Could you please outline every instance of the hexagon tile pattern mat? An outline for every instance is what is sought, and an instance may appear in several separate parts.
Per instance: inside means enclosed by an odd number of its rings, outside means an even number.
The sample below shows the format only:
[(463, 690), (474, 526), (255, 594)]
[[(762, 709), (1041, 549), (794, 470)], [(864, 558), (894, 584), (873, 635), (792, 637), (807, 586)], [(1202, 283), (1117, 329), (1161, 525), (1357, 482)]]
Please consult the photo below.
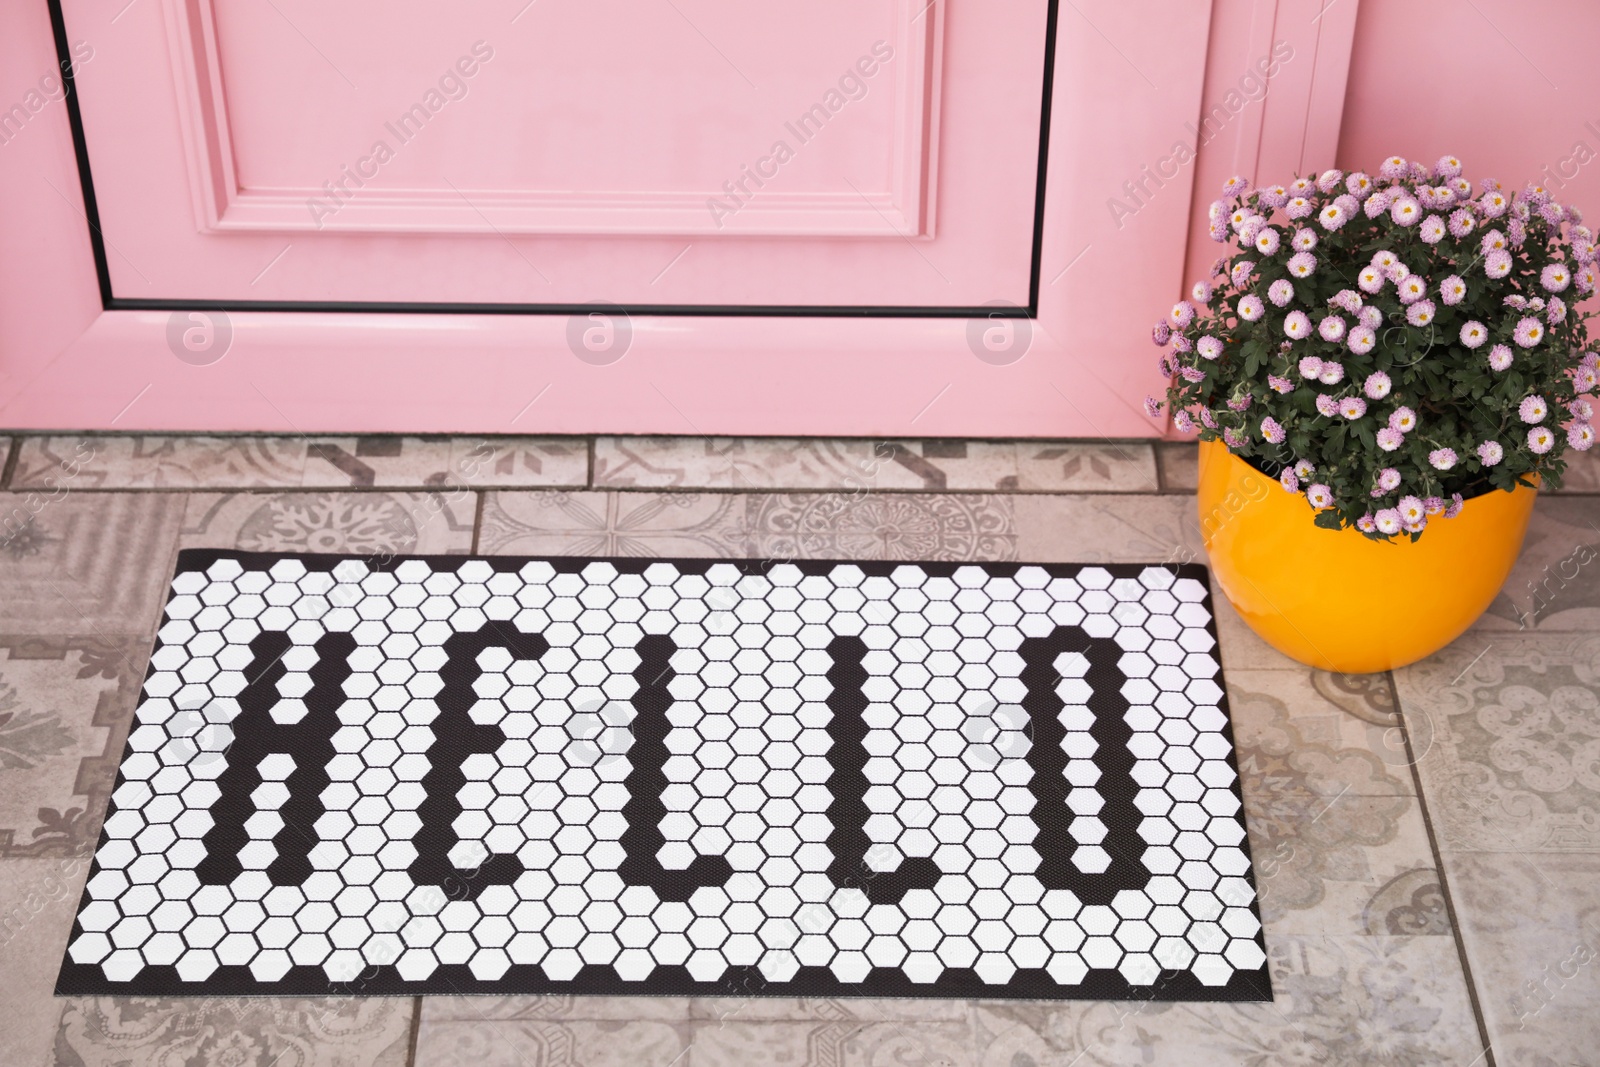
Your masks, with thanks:
[(1271, 996), (1204, 568), (1191, 566), (296, 556), (183, 551), (57, 988), (60, 993), (186, 994), (610, 993), (1263, 1000)]

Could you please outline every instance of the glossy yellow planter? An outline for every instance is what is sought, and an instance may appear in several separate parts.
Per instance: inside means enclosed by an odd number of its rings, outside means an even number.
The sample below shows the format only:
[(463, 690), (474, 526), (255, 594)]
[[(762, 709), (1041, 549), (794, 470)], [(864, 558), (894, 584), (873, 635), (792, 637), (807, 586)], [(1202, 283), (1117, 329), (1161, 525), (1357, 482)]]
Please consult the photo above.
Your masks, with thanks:
[(1382, 671), (1415, 662), (1446, 646), (1469, 627), (1491, 603), (1516, 563), (1537, 492), (1525, 487), (1473, 497), (1453, 519), (1434, 518), (1418, 541), (1377, 542), (1351, 529), (1335, 531), (1314, 527), (1312, 510), (1302, 495), (1292, 494), (1215, 442), (1200, 444), (1199, 523), (1216, 583), (1250, 627), (1273, 647), (1300, 662), (1331, 671), (1362, 673)]

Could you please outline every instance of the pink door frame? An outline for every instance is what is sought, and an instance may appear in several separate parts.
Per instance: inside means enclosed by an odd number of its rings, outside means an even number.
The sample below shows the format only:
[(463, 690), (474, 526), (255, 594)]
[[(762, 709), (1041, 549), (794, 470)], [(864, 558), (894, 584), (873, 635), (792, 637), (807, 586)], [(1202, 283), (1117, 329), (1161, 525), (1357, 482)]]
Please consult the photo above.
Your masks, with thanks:
[[(1138, 398), (1161, 387), (1143, 325), (1182, 291), (1186, 260), (1213, 254), (1189, 241), (1193, 222), (1218, 174), (1252, 167), (1271, 126), (1274, 140), (1295, 141), (1301, 168), (1331, 165), (1357, 4), (1351, 0), (1324, 11), (1321, 0), (1149, 0), (1093, 8), (1091, 23), (1075, 4), (1062, 5), (1058, 26), (1037, 315), (1029, 320), (635, 316), (627, 354), (609, 365), (574, 357), (566, 315), (233, 312), (231, 349), (217, 362), (198, 366), (174, 357), (168, 343), (168, 311), (105, 311), (95, 272), (66, 107), (48, 98), (0, 154), (0, 427), (19, 429), (322, 432), (622, 433), (976, 437), (1151, 437), (1166, 429), (1140, 411)], [(1244, 68), (1215, 48), (1223, 30), (1236, 51), (1241, 26), (1250, 49), (1285, 39), (1297, 50), (1250, 142), (1246, 121), (1200, 147), (1198, 159), (1139, 200), (1133, 217), (1110, 210), (1110, 201), (1172, 150)], [(56, 48), (45, 0), (0, 5), (0, 70), (47, 75), (57, 69)], [(1001, 338), (998, 355), (985, 349), (984, 336)], [(3, 101), (30, 88), (9, 83)]]

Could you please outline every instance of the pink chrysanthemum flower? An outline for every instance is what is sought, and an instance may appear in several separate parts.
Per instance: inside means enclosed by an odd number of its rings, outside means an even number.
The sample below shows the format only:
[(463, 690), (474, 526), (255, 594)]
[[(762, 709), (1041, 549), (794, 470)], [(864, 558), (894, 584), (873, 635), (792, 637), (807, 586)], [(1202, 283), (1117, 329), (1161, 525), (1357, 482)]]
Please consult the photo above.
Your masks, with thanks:
[(1466, 297), (1467, 287), (1465, 283), (1458, 275), (1448, 275), (1440, 284), (1440, 291), (1442, 302), (1448, 306), (1458, 305)]
[(1399, 512), (1393, 508), (1380, 510), (1375, 516), (1374, 520), (1377, 531), (1385, 535), (1393, 535), (1401, 532), (1402, 526)]
[(1209, 360), (1216, 360), (1223, 352), (1223, 342), (1218, 338), (1210, 334), (1200, 337), (1196, 343), (1196, 353), (1202, 358)]
[(1519, 405), (1518, 412), (1519, 416), (1524, 423), (1535, 424), (1542, 422), (1548, 413), (1549, 409), (1547, 402), (1541, 397), (1537, 395), (1531, 395), (1524, 398)]
[(1308, 252), (1317, 248), (1318, 240), (1316, 233), (1308, 228), (1301, 228), (1295, 232), (1290, 245), (1296, 250), (1302, 252)]
[(1461, 174), (1463, 165), (1459, 158), (1452, 155), (1444, 155), (1436, 162), (1433, 172), (1437, 178), (1446, 179), (1453, 179)]
[(1422, 300), (1427, 296), (1429, 287), (1426, 279), (1419, 275), (1410, 275), (1399, 281), (1397, 287), (1398, 295), (1402, 304), (1410, 305)]
[(1357, 519), (1356, 524), (1357, 529), (1364, 533), (1372, 533), (1376, 531), (1376, 524), (1372, 513), (1368, 512)]
[(1341, 171), (1334, 169), (1330, 169), (1321, 173), (1316, 182), (1318, 190), (1324, 194), (1331, 194), (1339, 187), (1343, 179), (1343, 175)]
[(1546, 322), (1552, 325), (1559, 324), (1565, 320), (1567, 309), (1565, 302), (1557, 297), (1552, 297), (1546, 307)]
[(1450, 216), (1448, 225), (1451, 236), (1459, 240), (1465, 238), (1474, 230), (1476, 223), (1470, 211), (1464, 208), (1457, 208)]
[(1442, 516), (1447, 519), (1456, 517), (1464, 507), (1464, 500), (1462, 494), (1458, 493), (1453, 493), (1449, 504), (1445, 509)]
[(1209, 220), (1214, 221), (1225, 218), (1229, 215), (1228, 204), (1225, 200), (1218, 199), (1213, 201), (1208, 205), (1207, 214)]
[(1413, 273), (1408, 266), (1403, 263), (1397, 262), (1386, 270), (1386, 276), (1397, 285), (1411, 277)]
[(1311, 331), (1311, 324), (1308, 316), (1302, 311), (1297, 310), (1289, 313), (1285, 320), (1284, 327), (1285, 334), (1292, 339), (1299, 340), (1308, 336)]
[[(1428, 457), (1430, 465), (1440, 471), (1448, 471), (1456, 465), (1457, 455), (1454, 450), (1446, 447), (1441, 447), (1430, 452)], [(1442, 500), (1440, 506), (1442, 510)]]
[(1505, 213), (1509, 205), (1507, 198), (1500, 191), (1490, 191), (1485, 193), (1479, 202), (1480, 210), (1486, 219), (1491, 219), (1499, 217)]
[(1337, 414), (1338, 410), (1337, 401), (1331, 396), (1327, 394), (1319, 394), (1315, 400), (1315, 406), (1320, 415), (1331, 417)]
[(1322, 362), (1321, 371), (1317, 377), (1322, 384), (1331, 385), (1337, 384), (1344, 379), (1344, 367), (1340, 362), (1326, 359)]
[(1367, 406), (1366, 401), (1359, 397), (1347, 397), (1340, 401), (1338, 406), (1339, 414), (1348, 420), (1354, 420), (1360, 418), (1366, 414)]
[(1316, 473), (1317, 467), (1309, 461), (1304, 459), (1300, 459), (1295, 463), (1294, 468), (1296, 474), (1302, 479), (1307, 478)]
[(1525, 186), (1520, 199), (1536, 206), (1541, 205), (1549, 200), (1551, 195), (1547, 188), (1529, 181)]
[(1254, 244), (1257, 250), (1263, 254), (1269, 256), (1275, 254), (1280, 246), (1280, 235), (1274, 227), (1266, 226), (1255, 237)]
[(1170, 312), (1172, 324), (1181, 329), (1186, 328), (1194, 321), (1196, 314), (1196, 308), (1187, 301), (1180, 301), (1173, 306)]
[(1160, 416), (1162, 409), (1162, 404), (1156, 397), (1147, 395), (1144, 399), (1143, 403), (1145, 414), (1149, 417), (1154, 418)]
[(1572, 279), (1571, 270), (1563, 263), (1550, 263), (1542, 270), (1540, 278), (1541, 285), (1548, 293), (1560, 293), (1568, 287)]
[(1345, 179), (1345, 187), (1348, 193), (1360, 197), (1364, 197), (1373, 190), (1374, 186), (1371, 178), (1363, 172), (1357, 171), (1349, 174)]
[(1407, 227), (1414, 225), (1421, 220), (1421, 205), (1414, 199), (1408, 196), (1403, 196), (1396, 199), (1392, 205), (1390, 211), (1392, 221), (1400, 226)]
[(1595, 432), (1593, 426), (1587, 422), (1576, 422), (1567, 429), (1568, 445), (1575, 450), (1580, 452), (1589, 450), (1593, 446), (1595, 439)]
[(1594, 265), (1586, 265), (1576, 273), (1575, 284), (1578, 291), (1585, 295), (1592, 294), (1600, 284), (1600, 272)]
[(1302, 196), (1297, 196), (1290, 199), (1285, 206), (1284, 210), (1288, 218), (1292, 220), (1302, 219), (1310, 215), (1314, 209), (1313, 203), (1308, 199)]
[(1538, 207), (1538, 214), (1550, 227), (1558, 227), (1566, 220), (1567, 212), (1559, 203), (1552, 201)]
[(1171, 340), (1171, 326), (1164, 320), (1156, 322), (1152, 329), (1152, 342), (1159, 347), (1163, 347)]
[(1264, 313), (1265, 307), (1260, 298), (1254, 294), (1248, 294), (1240, 299), (1238, 306), (1238, 315), (1246, 321), (1253, 322), (1258, 321)]
[(1529, 431), (1527, 441), (1529, 449), (1536, 454), (1543, 454), (1549, 452), (1553, 446), (1555, 441), (1554, 435), (1548, 427), (1537, 426)]
[(1324, 484), (1318, 483), (1311, 486), (1306, 492), (1307, 500), (1313, 508), (1321, 509), (1333, 506), (1333, 495), (1330, 488)]
[(1303, 279), (1308, 277), (1315, 272), (1317, 262), (1315, 257), (1310, 252), (1299, 252), (1289, 258), (1286, 266), (1290, 274), (1296, 278)]
[(1514, 293), (1504, 296), (1503, 305), (1514, 309), (1523, 310), (1529, 306), (1528, 300), (1520, 294)]
[(1260, 216), (1251, 216), (1239, 229), (1239, 237), (1242, 245), (1253, 245), (1259, 235), (1268, 225), (1267, 220)]
[(1513, 333), (1513, 339), (1517, 345), (1523, 348), (1530, 348), (1536, 345), (1544, 338), (1545, 326), (1536, 319), (1529, 317), (1520, 319)]
[(1294, 493), (1299, 491), (1299, 479), (1292, 469), (1286, 468), (1280, 473), (1280, 482), (1285, 490), (1289, 492)]
[(1519, 218), (1512, 218), (1507, 225), (1508, 239), (1512, 248), (1520, 249), (1525, 242), (1527, 234), (1526, 222)]
[(1385, 277), (1382, 271), (1375, 266), (1368, 266), (1360, 271), (1358, 275), (1358, 286), (1366, 293), (1375, 294), (1381, 291), (1385, 281)]
[(1250, 406), (1254, 397), (1250, 392), (1246, 392), (1227, 401), (1227, 405), (1229, 409), (1235, 412), (1241, 413), (1247, 410)]
[(1377, 430), (1376, 439), (1379, 448), (1385, 451), (1394, 451), (1404, 443), (1404, 436), (1401, 432), (1390, 427), (1384, 427)]
[(1321, 320), (1318, 327), (1319, 334), (1324, 341), (1337, 342), (1344, 338), (1346, 331), (1346, 324), (1343, 318), (1337, 315), (1328, 315)]
[(1419, 228), (1419, 236), (1422, 241), (1429, 244), (1436, 244), (1444, 237), (1447, 231), (1446, 223), (1437, 215), (1429, 215), (1424, 219)]
[(1289, 197), (1288, 190), (1281, 184), (1267, 187), (1259, 191), (1259, 199), (1273, 209), (1282, 208), (1286, 203)]
[(1405, 406), (1401, 406), (1392, 413), (1389, 419), (1389, 426), (1403, 433), (1410, 433), (1417, 427), (1417, 417), (1413, 410)]
[(1368, 397), (1374, 400), (1380, 400), (1388, 396), (1392, 388), (1390, 376), (1381, 370), (1370, 373), (1364, 382), (1363, 390)]
[(1400, 262), (1398, 257), (1392, 250), (1384, 249), (1373, 254), (1371, 261), (1371, 265), (1387, 275)]
[(1268, 288), (1268, 297), (1275, 306), (1280, 307), (1287, 305), (1294, 295), (1293, 285), (1284, 279), (1277, 279)]
[(1193, 417), (1185, 410), (1179, 409), (1173, 413), (1173, 426), (1181, 433), (1187, 434), (1194, 432), (1195, 428)]
[(1180, 353), (1186, 353), (1193, 350), (1193, 342), (1186, 336), (1180, 334), (1174, 337), (1172, 343), (1174, 351)]
[(1282, 426), (1273, 417), (1269, 416), (1262, 420), (1260, 429), (1263, 437), (1268, 443), (1278, 444), (1284, 441), (1286, 434)]
[(1600, 352), (1589, 351), (1582, 353), (1578, 364), (1583, 367), (1600, 367)]
[(1198, 304), (1204, 305), (1209, 303), (1212, 295), (1212, 288), (1207, 282), (1201, 281), (1195, 283), (1191, 290), (1191, 298)]
[(1512, 259), (1510, 253), (1504, 250), (1496, 250), (1486, 254), (1484, 268), (1486, 276), (1493, 279), (1505, 278), (1509, 273), (1512, 267)]
[(1179, 369), (1179, 375), (1186, 381), (1192, 383), (1198, 383), (1204, 381), (1206, 376), (1205, 372), (1198, 367), (1188, 366), (1181, 366)]
[(1376, 334), (1372, 327), (1365, 325), (1360, 325), (1350, 331), (1347, 341), (1347, 344), (1351, 351), (1359, 355), (1363, 355), (1370, 351), (1375, 346)]
[(1384, 161), (1380, 167), (1380, 175), (1384, 180), (1395, 181), (1403, 180), (1409, 173), (1408, 163), (1403, 157), (1391, 156)]
[(1209, 223), (1208, 230), (1208, 235), (1213, 242), (1218, 243), (1225, 243), (1228, 238), (1228, 230), (1225, 224), (1219, 220), (1214, 220)]
[(1363, 305), (1363, 300), (1360, 294), (1354, 290), (1348, 289), (1342, 289), (1327, 301), (1329, 305), (1340, 308), (1351, 314), (1357, 314)]
[(1422, 499), (1414, 495), (1408, 495), (1401, 498), (1398, 504), (1398, 510), (1403, 523), (1410, 524), (1422, 521), (1426, 518), (1426, 509)]
[(1488, 335), (1487, 328), (1480, 322), (1473, 320), (1463, 324), (1460, 333), (1460, 341), (1466, 348), (1474, 350), (1480, 347), (1486, 342)]
[(1488, 363), (1494, 371), (1501, 372), (1510, 367), (1513, 361), (1513, 350), (1505, 344), (1495, 344), (1488, 354)]
[(1423, 498), (1423, 503), (1426, 514), (1431, 517), (1437, 515), (1445, 510), (1446, 502), (1442, 496), (1434, 495)]
[(1177, 364), (1173, 361), (1164, 353), (1158, 358), (1158, 370), (1161, 376), (1169, 378), (1175, 374)]
[(1241, 176), (1233, 176), (1225, 181), (1222, 188), (1222, 192), (1225, 197), (1230, 197), (1243, 194), (1249, 191), (1251, 184), (1248, 178)]
[(1286, 394), (1294, 390), (1294, 383), (1289, 379), (1285, 377), (1276, 375), (1268, 375), (1268, 381), (1269, 387), (1275, 392), (1280, 394)]
[(1463, 177), (1457, 177), (1448, 183), (1456, 195), (1458, 201), (1464, 202), (1470, 200), (1473, 194), (1473, 186), (1470, 180)]
[(1394, 468), (1384, 468), (1378, 474), (1378, 486), (1385, 492), (1390, 492), (1398, 488), (1401, 482), (1401, 476), (1398, 470)]
[(1315, 190), (1315, 176), (1301, 176), (1294, 179), (1290, 184), (1290, 192), (1294, 194), (1305, 195), (1310, 193)]
[(1343, 205), (1336, 202), (1325, 206), (1319, 215), (1319, 223), (1330, 232), (1336, 232), (1349, 221), (1350, 214)]
[(1578, 397), (1568, 404), (1569, 413), (1580, 421), (1591, 421), (1594, 416), (1595, 407), (1588, 397)]
[(1374, 219), (1383, 214), (1390, 208), (1391, 200), (1387, 193), (1379, 191), (1367, 196), (1363, 205), (1364, 214), (1370, 219)]
[(1362, 308), (1357, 317), (1362, 326), (1374, 331), (1383, 323), (1383, 313), (1378, 307), (1369, 305)]
[(1247, 260), (1242, 260), (1235, 263), (1230, 270), (1229, 277), (1235, 287), (1242, 287), (1248, 280), (1254, 272), (1255, 262)]
[(1241, 232), (1246, 223), (1251, 219), (1259, 216), (1256, 211), (1248, 206), (1241, 206), (1233, 211), (1228, 217), (1230, 227), (1236, 232)]
[(1434, 319), (1436, 312), (1435, 305), (1430, 301), (1424, 299), (1410, 305), (1407, 311), (1407, 320), (1411, 325), (1420, 327), (1430, 324)]
[(1491, 229), (1484, 234), (1479, 244), (1480, 252), (1486, 254), (1498, 250), (1507, 250), (1507, 240), (1504, 233), (1498, 229)]
[(1318, 356), (1307, 356), (1299, 360), (1298, 370), (1302, 378), (1309, 379), (1317, 379), (1322, 372), (1323, 362)]

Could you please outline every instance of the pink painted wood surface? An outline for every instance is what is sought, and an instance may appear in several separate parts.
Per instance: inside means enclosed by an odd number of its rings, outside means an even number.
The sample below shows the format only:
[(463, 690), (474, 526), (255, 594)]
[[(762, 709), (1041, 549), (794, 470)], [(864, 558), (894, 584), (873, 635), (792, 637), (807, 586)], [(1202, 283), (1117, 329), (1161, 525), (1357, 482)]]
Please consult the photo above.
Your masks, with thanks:
[[(641, 5), (632, 0), (530, 7), (516, 22), (503, 0), (328, 4), (291, 0), (268, 5), (171, 0), (128, 9), (81, 86), (104, 232), (123, 251), (111, 268), (118, 297), (409, 302), (970, 306), (994, 299), (1028, 301), (1046, 0), (954, 8), (937, 54), (945, 7), (916, 0), (825, 0), (815, 5), (756, 7), (730, 0)], [(65, 0), (68, 29), (94, 22), (96, 0)], [(937, 168), (944, 223), (934, 235), (926, 175)]]
[[(934, 319), (633, 318), (633, 344), (622, 359), (602, 367), (579, 360), (568, 347), (565, 317), (236, 312), (231, 350), (210, 366), (185, 364), (168, 349), (166, 312), (100, 312), (63, 108), (41, 110), (21, 138), (0, 148), (0, 224), (8, 235), (0, 269), (0, 426), (16, 428), (310, 432), (572, 432), (962, 436), (1151, 436), (1162, 429), (1139, 411), (1139, 398), (1158, 384), (1145, 326), (1153, 293), (1164, 302), (1180, 286), (1190, 184), (1171, 181), (1130, 220), (1110, 212), (1107, 200), (1170, 149), (1175, 131), (1198, 115), (1210, 4), (1148, 1), (1091, 10), (1062, 7), (1039, 317), (1023, 325), (1032, 339), (1021, 358), (979, 360), (968, 338), (994, 324)], [(42, 5), (0, 7), (2, 69), (47, 72), (54, 61)], [(952, 46), (944, 57), (948, 85), (1013, 60), (1010, 55), (958, 58)], [(97, 49), (86, 75), (125, 30), (101, 11), (82, 34)], [(943, 209), (949, 170), (940, 168), (938, 238), (959, 222)], [(376, 255), (346, 268), (399, 275)], [(949, 36), (958, 24), (953, 4), (944, 25)], [(177, 197), (192, 216), (190, 193)]]

